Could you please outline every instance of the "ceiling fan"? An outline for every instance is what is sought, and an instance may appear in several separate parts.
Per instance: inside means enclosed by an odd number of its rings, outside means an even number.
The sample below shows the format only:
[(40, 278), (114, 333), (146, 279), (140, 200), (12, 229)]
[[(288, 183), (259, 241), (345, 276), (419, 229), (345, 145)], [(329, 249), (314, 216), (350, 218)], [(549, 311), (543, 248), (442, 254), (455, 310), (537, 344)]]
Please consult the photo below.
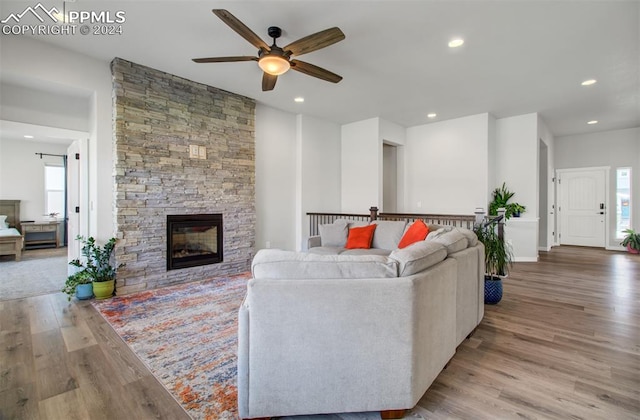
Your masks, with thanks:
[(280, 37), (282, 33), (281, 28), (273, 26), (268, 28), (268, 34), (273, 40), (273, 45), (269, 46), (261, 38), (234, 16), (226, 10), (220, 9), (214, 9), (211, 11), (232, 29), (254, 46), (259, 49), (257, 57), (251, 56), (241, 56), (198, 58), (192, 60), (197, 63), (233, 62), (242, 61), (257, 61), (259, 66), (263, 70), (262, 91), (269, 91), (274, 89), (278, 76), (291, 69), (295, 70), (304, 74), (334, 83), (338, 83), (342, 77), (325, 69), (303, 61), (291, 59), (291, 56), (299, 56), (331, 45), (344, 39), (345, 35), (339, 28), (334, 27), (309, 35), (291, 43), (282, 48), (276, 45), (276, 39)]

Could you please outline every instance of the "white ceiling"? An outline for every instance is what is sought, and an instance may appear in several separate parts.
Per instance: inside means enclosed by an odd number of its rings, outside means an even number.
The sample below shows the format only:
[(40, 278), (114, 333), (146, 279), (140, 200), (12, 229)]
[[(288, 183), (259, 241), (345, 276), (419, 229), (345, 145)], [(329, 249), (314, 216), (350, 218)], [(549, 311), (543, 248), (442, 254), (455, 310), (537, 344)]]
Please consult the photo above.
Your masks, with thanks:
[[(118, 57), (246, 96), (273, 107), (341, 123), (379, 117), (407, 127), (487, 112), (498, 118), (538, 112), (555, 136), (628, 128), (640, 126), (640, 1), (331, 1), (99, 1), (80, 0), (65, 3), (67, 10), (126, 12), (122, 35), (35, 36), (41, 40), (107, 61)], [(268, 26), (280, 26), (284, 31), (279, 46), (335, 25), (344, 31), (347, 39), (323, 49), (299, 58), (344, 76), (340, 83), (333, 84), (292, 71), (280, 76), (274, 91), (261, 92), (261, 73), (255, 62), (196, 64), (190, 58), (257, 54), (255, 48), (210, 12), (212, 8), (225, 8), (271, 45), (266, 33)], [(2, 17), (22, 10), (31, 3), (2, 1)], [(466, 43), (459, 49), (447, 48), (449, 39), (460, 36)], [(599, 83), (583, 88), (581, 81), (593, 78)], [(305, 98), (303, 105), (292, 101), (297, 95)], [(432, 121), (425, 115), (431, 111), (439, 115)], [(41, 1), (47, 7), (62, 1)], [(588, 120), (598, 120), (600, 124), (586, 125)]]

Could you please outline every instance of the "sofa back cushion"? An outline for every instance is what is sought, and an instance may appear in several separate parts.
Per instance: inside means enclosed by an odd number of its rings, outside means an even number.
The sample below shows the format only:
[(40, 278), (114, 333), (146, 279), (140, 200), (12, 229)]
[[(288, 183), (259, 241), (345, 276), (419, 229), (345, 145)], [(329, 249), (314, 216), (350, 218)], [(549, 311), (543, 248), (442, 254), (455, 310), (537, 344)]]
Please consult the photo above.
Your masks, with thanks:
[(322, 224), (318, 226), (321, 240), (321, 246), (326, 247), (339, 247), (343, 248), (346, 244), (348, 231), (348, 223), (344, 220), (337, 220), (331, 224)]
[(258, 251), (252, 262), (252, 274), (255, 279), (317, 279), (364, 278), (390, 278), (397, 277), (399, 263), (384, 256), (374, 255), (322, 255), (272, 249), (264, 249)]
[(391, 250), (397, 249), (406, 227), (406, 221), (390, 221), (378, 220), (373, 222), (373, 224), (377, 225), (373, 239), (372, 248)]
[(428, 234), (425, 241), (432, 241), (441, 244), (446, 247), (448, 254), (451, 254), (462, 250), (468, 248), (468, 241), (464, 234), (460, 233), (456, 228), (450, 227), (442, 228)]
[(392, 251), (388, 258), (398, 262), (398, 273), (400, 277), (412, 275), (424, 270), (444, 260), (447, 256), (447, 251), (444, 245), (433, 241), (419, 241), (405, 248)]

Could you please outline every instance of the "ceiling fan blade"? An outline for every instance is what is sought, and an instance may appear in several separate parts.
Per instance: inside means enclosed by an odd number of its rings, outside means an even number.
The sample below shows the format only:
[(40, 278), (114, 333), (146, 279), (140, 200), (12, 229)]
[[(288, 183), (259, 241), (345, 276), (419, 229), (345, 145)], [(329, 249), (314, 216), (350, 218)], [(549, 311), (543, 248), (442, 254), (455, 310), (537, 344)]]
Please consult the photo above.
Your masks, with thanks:
[(219, 57), (199, 58), (195, 58), (191, 60), (197, 63), (207, 63), (228, 62), (251, 61), (257, 61), (258, 59), (257, 57), (249, 56), (231, 56), (229, 57)]
[(264, 72), (263, 74), (262, 85), (262, 90), (264, 91), (268, 91), (273, 90), (277, 81), (278, 76), (268, 74), (268, 73)]
[(214, 9), (211, 11), (232, 29), (257, 48), (267, 51), (270, 51), (270, 47), (257, 35), (227, 10), (221, 9)]
[(284, 51), (289, 51), (292, 55), (297, 56), (311, 52), (328, 46), (345, 39), (344, 33), (338, 27), (333, 27), (302, 38), (288, 45), (283, 48)]
[(342, 80), (342, 76), (340, 76), (325, 69), (306, 62), (301, 61), (297, 60), (291, 60), (291, 69), (295, 70), (302, 73), (324, 80), (334, 83), (338, 83)]

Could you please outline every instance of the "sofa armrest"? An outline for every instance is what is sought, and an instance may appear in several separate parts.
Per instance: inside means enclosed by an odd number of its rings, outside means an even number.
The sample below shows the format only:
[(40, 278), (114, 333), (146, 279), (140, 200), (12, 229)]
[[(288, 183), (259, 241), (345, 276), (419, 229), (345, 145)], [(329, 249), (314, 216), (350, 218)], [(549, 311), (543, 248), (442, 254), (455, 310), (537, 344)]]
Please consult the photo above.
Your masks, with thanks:
[(250, 384), (239, 402), (249, 417), (267, 417), (328, 412), (371, 411), (413, 407), (455, 352), (455, 321), (456, 263), (452, 260), (446, 260), (424, 271), (410, 277), (370, 279), (262, 279), (249, 281), (247, 298), (248, 316), (243, 319), (250, 324), (241, 328), (248, 333), (248, 376)]
[(306, 249), (310, 249), (316, 247), (320, 247), (321, 245), (321, 238), (318, 234), (318, 236), (313, 236), (309, 237), (307, 242), (308, 248)]

